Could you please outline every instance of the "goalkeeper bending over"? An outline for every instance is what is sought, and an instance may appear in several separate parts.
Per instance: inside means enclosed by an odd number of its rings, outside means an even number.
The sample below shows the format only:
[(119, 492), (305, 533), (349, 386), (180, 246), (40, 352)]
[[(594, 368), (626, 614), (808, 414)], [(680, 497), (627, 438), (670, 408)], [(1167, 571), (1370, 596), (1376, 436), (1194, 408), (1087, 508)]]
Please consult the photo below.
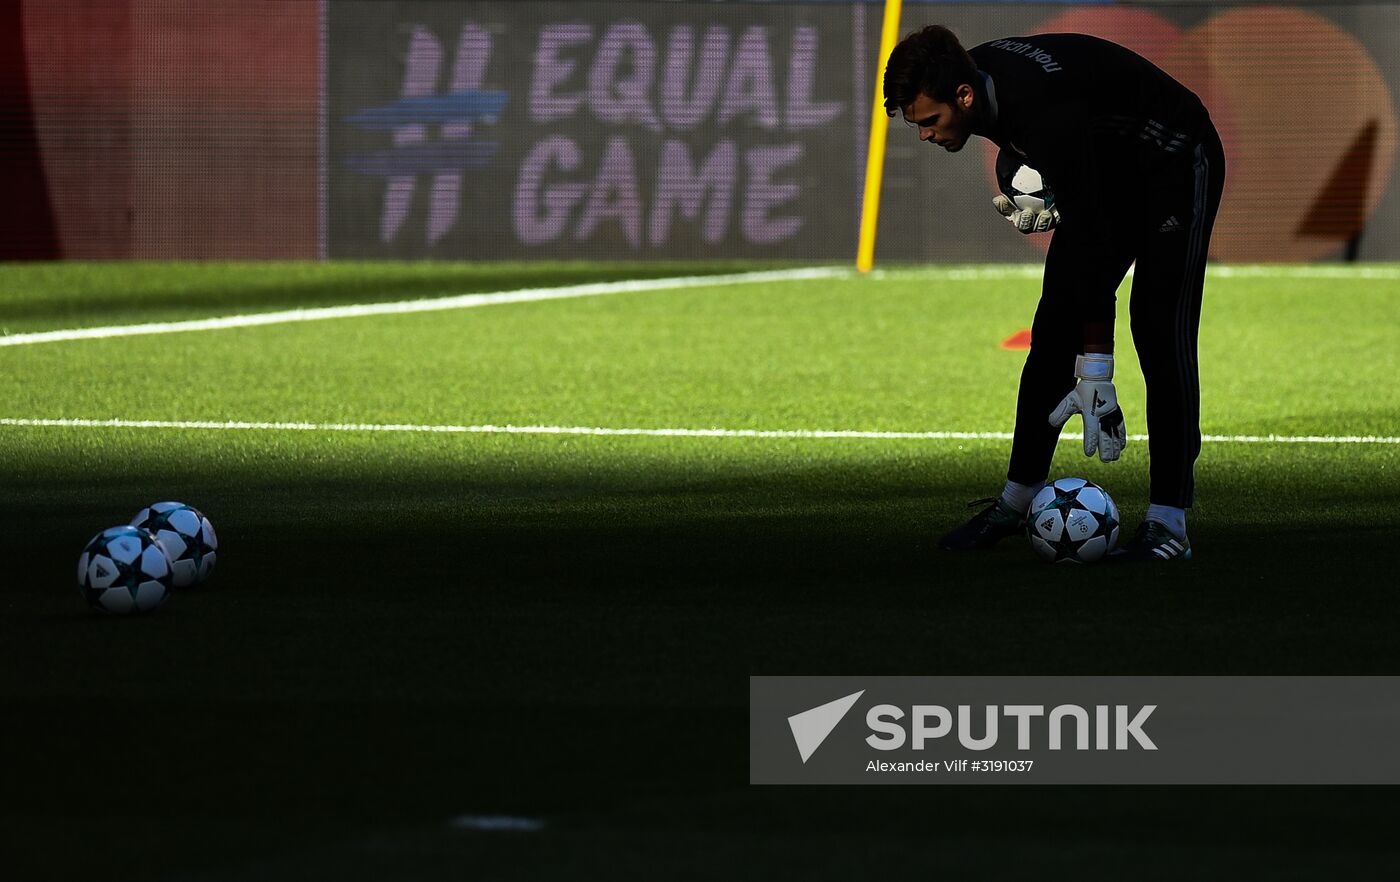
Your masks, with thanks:
[(1149, 510), (1134, 538), (1112, 554), (1117, 560), (1166, 561), (1190, 558), (1184, 510), (1194, 501), (1194, 463), (1200, 451), (1197, 339), (1209, 238), (1221, 197), (1225, 164), (1221, 143), (1207, 111), (1195, 94), (1141, 57), (1116, 44), (1080, 34), (1050, 34), (994, 40), (966, 51), (949, 29), (933, 25), (905, 37), (889, 57), (883, 85), (885, 110), (917, 128), (920, 139), (957, 153), (976, 134), (1000, 146), (997, 167), (1003, 191), (1022, 163), (1040, 172), (1054, 200), (1041, 211), (1019, 209), (1003, 195), (993, 205), (1024, 234), (1056, 230), (1049, 248), (1030, 350), (1021, 376), (1008, 479), (1000, 498), (940, 540), (942, 549), (983, 549), (1022, 529), (1029, 502), (1046, 481), (1060, 428), (1075, 414), (1083, 415), (1084, 453), (1112, 463), (1128, 442), (1113, 383), (1115, 291), (1135, 261), (1130, 308), (1132, 334), (1146, 383), (1151, 485)]

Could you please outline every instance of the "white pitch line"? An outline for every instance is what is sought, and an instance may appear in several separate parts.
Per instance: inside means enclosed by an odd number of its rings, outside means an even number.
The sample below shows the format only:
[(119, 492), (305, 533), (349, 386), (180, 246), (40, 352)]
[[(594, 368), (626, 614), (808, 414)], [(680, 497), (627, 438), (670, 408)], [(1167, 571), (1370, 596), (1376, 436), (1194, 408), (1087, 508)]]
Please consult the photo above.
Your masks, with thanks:
[[(124, 419), (46, 419), (0, 418), (0, 426), (25, 427), (106, 428), (291, 431), (485, 434), (749, 438), (772, 439), (879, 439), (902, 440), (1009, 440), (1014, 437), (1010, 432), (814, 430), (695, 429), (677, 428), (613, 428), (580, 426), (450, 425), (285, 422), (136, 420)], [(1400, 444), (1400, 436), (1351, 435), (1347, 436), (1296, 435), (1203, 435), (1203, 441), (1225, 443), (1339, 444)], [(1059, 441), (1082, 441), (1082, 434), (1064, 433)], [(1128, 436), (1133, 441), (1148, 441), (1145, 433)]]
[(1038, 263), (975, 266), (962, 266), (958, 265), (945, 267), (927, 266), (898, 267), (872, 270), (862, 277), (876, 280), (896, 280), (933, 279), (945, 281), (1005, 280), (1012, 279), (1041, 279), (1044, 268)]
[(491, 305), (701, 287), (850, 277), (854, 270), (840, 267), (811, 267), (804, 268), (708, 276), (695, 276), (609, 282), (459, 295), (402, 301), (287, 310), (191, 320), (71, 329), (13, 334), (0, 337), (0, 347), (64, 341), (227, 329), (343, 318), (462, 309)]
[(1225, 278), (1279, 278), (1363, 280), (1400, 280), (1400, 267), (1392, 266), (1373, 267), (1363, 266), (1328, 266), (1310, 265), (1288, 266), (1262, 265), (1222, 265), (1208, 267), (1208, 275)]
[[(1235, 265), (1211, 265), (1207, 269), (1207, 275), (1214, 278), (1309, 279), (1363, 280), (1400, 280), (1400, 266)], [(955, 281), (1037, 279), (1043, 276), (1043, 265), (1036, 263), (1019, 264), (954, 266), (944, 267), (914, 266), (877, 269), (870, 272), (868, 278), (893, 280), (910, 279), (933, 279)], [(1134, 276), (1134, 268), (1130, 268), (1126, 276)]]

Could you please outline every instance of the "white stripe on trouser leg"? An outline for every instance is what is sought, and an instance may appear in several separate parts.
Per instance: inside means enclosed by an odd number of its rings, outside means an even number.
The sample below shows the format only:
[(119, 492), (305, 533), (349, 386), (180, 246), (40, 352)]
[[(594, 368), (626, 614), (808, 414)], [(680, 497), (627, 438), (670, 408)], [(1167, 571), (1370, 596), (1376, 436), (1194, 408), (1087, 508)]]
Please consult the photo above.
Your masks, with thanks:
[[(1189, 230), (1188, 246), (1177, 306), (1176, 337), (1181, 419), (1194, 419), (1198, 433), (1199, 395), (1197, 386), (1198, 368), (1192, 348), (1192, 320), (1196, 279), (1203, 276), (1207, 250), (1204, 241), (1205, 222), (1208, 210), (1209, 163), (1202, 143), (1198, 143), (1194, 152), (1194, 180), (1192, 218)], [(1183, 438), (1176, 489), (1182, 493), (1181, 504), (1186, 506), (1185, 492), (1190, 485), (1194, 462), (1191, 453), (1194, 441)]]

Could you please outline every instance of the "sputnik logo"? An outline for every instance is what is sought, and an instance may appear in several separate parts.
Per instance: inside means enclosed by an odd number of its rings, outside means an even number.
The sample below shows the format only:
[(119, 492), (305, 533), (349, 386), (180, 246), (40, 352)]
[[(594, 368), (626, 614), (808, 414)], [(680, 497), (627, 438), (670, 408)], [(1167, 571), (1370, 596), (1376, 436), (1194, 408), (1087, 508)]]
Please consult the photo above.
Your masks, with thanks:
[[(477, 124), (497, 122), (508, 98), (505, 92), (481, 89), (492, 47), (491, 34), (472, 21), (462, 26), (448, 94), (436, 94), (444, 54), (441, 42), (425, 26), (415, 26), (409, 43), (401, 99), (391, 104), (365, 109), (344, 120), (361, 129), (392, 131), (393, 148), (351, 155), (345, 163), (355, 172), (387, 178), (380, 228), (380, 239), (387, 244), (397, 237), (408, 214), (421, 175), (432, 174), (426, 240), (434, 245), (453, 227), (459, 218), (463, 171), (488, 165), (499, 147), (497, 142), (470, 140)], [(437, 141), (429, 140), (430, 127), (437, 127)]]
[(787, 719), (802, 761), (805, 764), (863, 694), (865, 690), (857, 692), (789, 717)]

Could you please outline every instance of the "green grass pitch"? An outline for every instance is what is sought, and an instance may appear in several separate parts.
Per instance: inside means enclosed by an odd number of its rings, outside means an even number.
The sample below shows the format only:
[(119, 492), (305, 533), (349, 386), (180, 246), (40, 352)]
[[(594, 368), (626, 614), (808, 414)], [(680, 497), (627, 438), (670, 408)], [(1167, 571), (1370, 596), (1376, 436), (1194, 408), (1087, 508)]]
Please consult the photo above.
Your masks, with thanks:
[[(1388, 838), (1370, 825), (1393, 806), (1377, 791), (930, 788), (752, 789), (747, 787), (747, 677), (751, 674), (1397, 674), (1395, 570), (1400, 503), (1400, 270), (1235, 273), (1208, 280), (1200, 350), (1206, 442), (1190, 526), (1196, 561), (1164, 568), (1046, 567), (1019, 540), (973, 557), (937, 553), (936, 535), (967, 516), (966, 502), (1000, 490), (1009, 442), (997, 439), (731, 437), (427, 431), (475, 426), (924, 433), (1009, 431), (1022, 355), (998, 344), (1031, 322), (1038, 271), (905, 268), (862, 277), (666, 289), (441, 311), (0, 347), (0, 494), (6, 567), (0, 621), (7, 856), (35, 878), (448, 878), (465, 863), (492, 879), (622, 877), (674, 862), (662, 878), (717, 878), (738, 862), (760, 877), (857, 878), (873, 848), (886, 868), (977, 870), (1004, 830), (1033, 843), (1070, 843), (1065, 861), (1134, 856), (1105, 829), (1126, 829), (1161, 856), (1161, 873), (1204, 854), (1235, 876), (1273, 865), (1285, 879), (1396, 863)], [(611, 280), (750, 270), (754, 265), (132, 264), (0, 266), (0, 334), (20, 334)], [(144, 619), (115, 619), (86, 610), (72, 581), (75, 558), (88, 537), (162, 498), (199, 505), (218, 527), (222, 550), (214, 580)], [(1116, 465), (1085, 459), (1075, 441), (1060, 444), (1053, 471), (1103, 483), (1133, 529), (1146, 506), (1147, 444), (1137, 440)], [(26, 420), (399, 425), (422, 431), (25, 425)], [(1126, 328), (1126, 289), (1120, 294), (1119, 391), (1131, 432), (1144, 433), (1143, 392)], [(483, 832), (452, 828), (463, 814), (541, 819), (541, 832)], [(1249, 442), (1235, 436), (1389, 438), (1385, 441)], [(1280, 847), (1280, 828), (1313, 830)]]

